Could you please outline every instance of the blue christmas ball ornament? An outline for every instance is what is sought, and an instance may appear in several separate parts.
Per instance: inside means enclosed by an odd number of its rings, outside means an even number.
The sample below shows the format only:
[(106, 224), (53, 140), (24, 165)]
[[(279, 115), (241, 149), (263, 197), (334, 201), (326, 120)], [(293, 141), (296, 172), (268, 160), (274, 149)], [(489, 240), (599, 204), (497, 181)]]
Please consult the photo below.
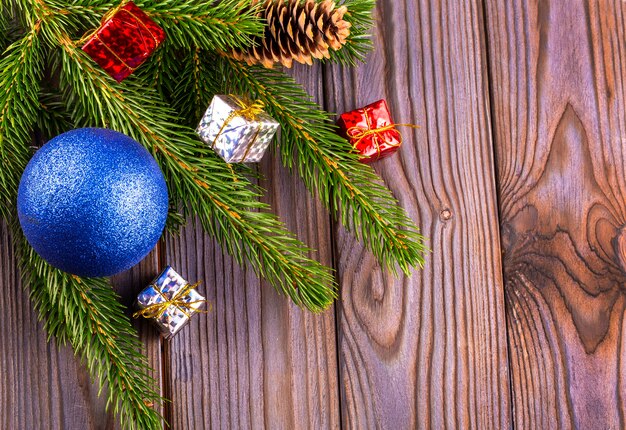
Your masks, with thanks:
[(59, 135), (43, 146), (29, 162), (21, 179), (18, 194), (18, 213), (21, 226), (28, 241), (39, 255), (53, 266), (75, 275), (92, 277), (112, 275), (128, 269), (145, 257), (156, 244), (163, 231), (168, 211), (168, 194), (165, 180), (156, 162), (145, 148), (128, 136), (111, 130), (94, 128), (81, 128)]

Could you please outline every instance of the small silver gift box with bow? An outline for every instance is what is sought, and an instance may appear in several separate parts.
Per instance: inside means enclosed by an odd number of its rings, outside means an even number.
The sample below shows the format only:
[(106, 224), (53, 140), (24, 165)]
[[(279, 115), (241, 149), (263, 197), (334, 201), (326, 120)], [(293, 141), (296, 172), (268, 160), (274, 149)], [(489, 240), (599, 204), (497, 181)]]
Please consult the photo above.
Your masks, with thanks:
[(212, 101), (196, 130), (201, 139), (210, 146), (228, 163), (257, 162), (261, 160), (269, 144), (279, 128), (279, 123), (269, 116), (262, 110), (263, 104), (259, 102), (248, 102), (231, 95), (215, 95)]
[(193, 314), (199, 312), (206, 301), (193, 287), (168, 265), (159, 276), (146, 288), (139, 293), (136, 304), (140, 311), (135, 313), (135, 317), (141, 316), (152, 319), (166, 338), (173, 336), (188, 322)]

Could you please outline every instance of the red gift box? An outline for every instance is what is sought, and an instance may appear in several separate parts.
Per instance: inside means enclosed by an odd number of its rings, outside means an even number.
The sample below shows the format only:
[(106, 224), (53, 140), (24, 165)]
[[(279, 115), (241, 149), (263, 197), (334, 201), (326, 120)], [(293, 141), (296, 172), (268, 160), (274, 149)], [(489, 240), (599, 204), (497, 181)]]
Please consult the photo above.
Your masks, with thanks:
[(101, 26), (82, 48), (95, 61), (111, 76), (118, 82), (122, 81), (137, 69), (165, 39), (165, 32), (139, 8), (133, 2), (129, 2), (122, 7), (115, 11), (111, 17), (104, 22)]
[(393, 154), (397, 151), (402, 142), (401, 134), (394, 128), (395, 126), (391, 118), (387, 104), (385, 100), (380, 100), (363, 108), (342, 114), (337, 121), (342, 135), (350, 141), (354, 148), (360, 154), (360, 161), (364, 163), (370, 163)]

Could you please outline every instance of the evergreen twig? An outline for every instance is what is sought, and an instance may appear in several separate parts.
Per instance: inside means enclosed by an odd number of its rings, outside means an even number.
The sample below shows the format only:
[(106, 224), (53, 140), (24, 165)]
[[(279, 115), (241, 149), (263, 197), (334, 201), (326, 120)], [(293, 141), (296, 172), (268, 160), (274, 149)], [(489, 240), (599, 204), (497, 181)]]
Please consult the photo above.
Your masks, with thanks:
[(278, 146), (284, 165), (297, 171), (310, 191), (319, 194), (322, 201), (334, 212), (338, 212), (343, 225), (362, 239), (383, 265), (394, 271), (396, 262), (407, 275), (413, 267), (423, 265), (426, 246), (414, 223), (406, 214), (387, 188), (380, 184), (378, 177), (370, 167), (360, 163), (346, 140), (338, 136), (330, 116), (310, 100), (310, 96), (290, 77), (279, 71), (255, 66), (251, 67), (230, 59), (222, 59), (222, 75), (228, 77), (226, 86), (245, 94), (251, 94), (264, 102), (269, 113), (282, 124), (282, 138)]
[(268, 211), (269, 207), (259, 201), (260, 194), (254, 191), (248, 179), (227, 165), (196, 137), (192, 129), (177, 124), (180, 120), (160, 99), (154, 88), (148, 88), (133, 80), (114, 86), (104, 72), (95, 68), (83, 52), (66, 40), (63, 44), (61, 81), (67, 106), (73, 106), (72, 119), (77, 126), (105, 126), (122, 132), (145, 144), (159, 162), (166, 176), (172, 201), (184, 209), (185, 215), (196, 214), (204, 227), (241, 264), (248, 262), (257, 274), (263, 277), (280, 292), (289, 296), (297, 304), (314, 311), (324, 310), (335, 297), (335, 283), (329, 269), (307, 256), (309, 249), (294, 237), (275, 216)]
[(30, 156), (30, 152), (26, 143), (31, 140), (30, 134), (38, 113), (39, 106), (38, 99), (39, 83), (42, 77), (43, 69), (43, 56), (40, 42), (37, 36), (40, 30), (40, 23), (21, 39), (9, 46), (0, 60), (0, 124), (0, 159), (2, 163), (0, 170), (0, 197), (3, 203), (0, 207), (0, 217), (10, 221), (15, 211), (12, 202), (16, 201), (19, 178)]
[[(166, 31), (168, 40), (177, 48), (196, 46), (209, 50), (223, 50), (235, 46), (244, 46), (250, 43), (251, 37), (263, 33), (263, 24), (256, 16), (256, 7), (249, 7), (249, 1), (233, 0), (223, 0), (219, 2), (197, 2), (186, 0), (160, 0), (156, 1), (136, 0), (135, 3), (146, 12)], [(102, 18), (109, 10), (117, 5), (120, 1), (100, 0), (77, 0), (70, 4), (63, 0), (49, 0), (48, 5), (53, 13), (65, 15), (66, 24), (63, 30), (70, 31), (71, 36), (79, 36), (79, 33), (98, 27)]]
[(43, 66), (41, 46), (37, 37), (42, 25), (41, 21), (36, 21), (32, 30), (22, 39), (11, 46), (0, 61), (0, 87), (7, 90), (0, 94), (0, 151), (3, 167), (0, 171), (0, 192), (2, 216), (9, 221), (15, 236), (23, 238), (18, 241), (24, 285), (30, 288), (32, 301), (42, 317), (45, 317), (47, 331), (61, 342), (69, 341), (77, 354), (85, 360), (92, 376), (99, 380), (101, 391), (105, 384), (109, 386), (107, 406), (120, 415), (121, 424), (130, 429), (158, 429), (161, 424), (161, 417), (148, 405), (161, 399), (154, 390), (155, 384), (150, 377), (146, 359), (141, 352), (141, 345), (110, 285), (100, 279), (88, 279), (80, 280), (51, 267), (36, 254), (19, 233), (15, 211), (18, 181), (31, 153), (26, 143), (31, 140), (31, 130), (39, 115), (41, 106), (38, 95)]
[(101, 278), (80, 278), (60, 271), (48, 265), (22, 240), (22, 273), (31, 293), (31, 298), (41, 317), (45, 319), (45, 327), (49, 336), (55, 336), (60, 343), (69, 342), (77, 355), (84, 360), (91, 374), (99, 383), (99, 396), (107, 386), (107, 408), (120, 416), (120, 424), (125, 428), (142, 430), (161, 428), (162, 418), (153, 407), (163, 401), (155, 391), (156, 382), (149, 376), (152, 371), (148, 365), (147, 359), (142, 353), (142, 344), (126, 316), (117, 296), (107, 281)]
[(365, 56), (371, 47), (371, 39), (369, 32), (372, 27), (372, 12), (374, 8), (376, 0), (345, 0), (340, 3), (348, 8), (348, 12), (343, 18), (351, 24), (349, 41), (341, 50), (330, 50), (331, 55), (329, 61), (353, 66), (360, 62), (365, 60)]
[(8, 12), (7, 4), (6, 6), (1, 0), (0, 3), (0, 52), (4, 51), (9, 41), (9, 27), (10, 15)]

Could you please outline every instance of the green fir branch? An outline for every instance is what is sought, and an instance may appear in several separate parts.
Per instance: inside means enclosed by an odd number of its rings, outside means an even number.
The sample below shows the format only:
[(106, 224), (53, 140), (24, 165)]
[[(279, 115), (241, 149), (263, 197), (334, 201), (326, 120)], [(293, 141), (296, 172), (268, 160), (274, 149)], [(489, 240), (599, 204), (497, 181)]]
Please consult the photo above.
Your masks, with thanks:
[(330, 62), (353, 66), (365, 59), (365, 55), (371, 50), (371, 38), (369, 32), (372, 28), (373, 22), (372, 14), (377, 0), (345, 0), (340, 2), (339, 6), (346, 6), (349, 10), (343, 18), (351, 24), (350, 33), (346, 44), (339, 51), (330, 50)]
[[(251, 37), (262, 34), (263, 24), (256, 16), (257, 6), (251, 7), (249, 1), (233, 0), (223, 0), (219, 2), (193, 2), (182, 0), (138, 1), (134, 2), (166, 31), (167, 36), (171, 43), (178, 48), (196, 46), (209, 50), (225, 50), (231, 47), (244, 46), (251, 42)], [(48, 5), (56, 16), (65, 20), (64, 30), (69, 32), (74, 37), (99, 26), (102, 18), (108, 12), (120, 4), (118, 2), (91, 0), (78, 0), (69, 5), (66, 1), (48, 0)]]
[(387, 188), (380, 184), (380, 179), (370, 167), (360, 163), (346, 140), (338, 136), (329, 114), (322, 110), (310, 100), (310, 96), (290, 77), (279, 71), (256, 66), (252, 67), (225, 58), (221, 60), (222, 66), (221, 74), (228, 78), (226, 87), (259, 99), (265, 103), (267, 111), (281, 123), (282, 138), (278, 147), (286, 167), (299, 173), (308, 189), (313, 193), (317, 192), (325, 204), (334, 212), (338, 212), (342, 224), (357, 235), (383, 264), (395, 272), (396, 262), (407, 275), (413, 267), (422, 266), (424, 261), (425, 244), (414, 223), (407, 215)]
[(262, 34), (264, 25), (256, 16), (258, 6), (250, 6), (249, 1), (233, 0), (223, 0), (219, 2), (205, 2), (191, 3), (185, 0), (167, 0), (158, 2), (145, 1), (142, 8), (158, 23), (166, 30), (168, 37), (172, 40), (174, 45), (180, 48), (193, 46), (197, 46), (203, 49), (226, 50), (233, 47), (246, 46), (251, 42), (251, 37)]
[(45, 319), (45, 327), (49, 336), (55, 336), (60, 343), (69, 342), (77, 355), (85, 362), (92, 377), (99, 382), (99, 395), (107, 387), (107, 409), (120, 416), (121, 427), (140, 430), (162, 428), (162, 418), (154, 408), (154, 404), (160, 404), (163, 399), (155, 392), (156, 382), (150, 375), (152, 371), (142, 350), (142, 345), (114, 291), (106, 280), (101, 278), (79, 278), (54, 268), (41, 259), (23, 239), (22, 244), (22, 271), (25, 283), (30, 288), (32, 300), (41, 318)]
[(9, 44), (10, 36), (9, 30), (10, 22), (11, 17), (8, 8), (8, 1), (6, 5), (4, 0), (0, 0), (0, 52), (3, 52)]
[[(156, 429), (161, 427), (161, 417), (147, 405), (160, 399), (153, 388), (155, 384), (149, 376), (146, 359), (140, 352), (140, 344), (113, 291), (103, 280), (87, 279), (81, 281), (47, 265), (32, 249), (23, 238), (18, 243), (25, 286), (30, 288), (34, 305), (46, 319), (46, 325), (49, 335), (55, 335), (60, 342), (69, 341), (78, 355), (85, 360), (92, 375), (98, 378), (101, 389), (105, 384), (109, 386), (107, 407), (120, 415), (120, 420), (127, 429)], [(29, 143), (32, 139), (31, 131), (34, 124), (41, 119), (41, 104), (38, 95), (43, 68), (41, 46), (36, 35), (41, 27), (41, 22), (36, 22), (34, 29), (21, 40), (10, 47), (0, 61), (0, 87), (7, 90), (0, 94), (0, 146), (3, 167), (0, 171), (0, 193), (3, 203), (0, 207), (3, 217), (9, 221), (15, 235), (20, 238), (15, 206), (19, 178), (30, 156)]]
[(0, 60), (0, 122), (0, 158), (2, 165), (0, 172), (0, 197), (3, 203), (0, 207), (0, 216), (9, 222), (15, 213), (15, 204), (20, 176), (30, 157), (28, 143), (32, 140), (31, 132), (38, 115), (39, 103), (38, 98), (39, 84), (41, 80), (44, 66), (41, 46), (37, 35), (40, 29), (39, 25), (21, 39), (13, 43), (5, 52)]
[(210, 147), (199, 141), (192, 129), (177, 125), (180, 120), (161, 100), (155, 89), (144, 86), (142, 82), (130, 79), (120, 85), (114, 84), (110, 77), (95, 67), (89, 58), (65, 39), (61, 53), (62, 62), (61, 85), (67, 106), (73, 106), (72, 117), (76, 126), (103, 126), (120, 131), (143, 143), (155, 156), (166, 176), (171, 197), (183, 209), (186, 216), (193, 214), (198, 215), (205, 231), (217, 239), (221, 246), (242, 265), (250, 264), (256, 274), (264, 278), (280, 292), (289, 296), (297, 305), (306, 307), (312, 311), (320, 311), (328, 307), (336, 297), (334, 279), (329, 269), (307, 256), (310, 250), (290, 233), (265, 204), (259, 201), (261, 195), (244, 176), (216, 156)]
[(168, 80), (171, 84), (167, 92), (173, 109), (186, 119), (189, 126), (195, 127), (208, 107), (211, 99), (219, 89), (220, 78), (215, 72), (214, 56), (197, 48), (186, 53), (178, 62), (178, 68), (168, 70)]
[(50, 89), (40, 91), (39, 100), (40, 105), (38, 115), (36, 122), (36, 132), (40, 135), (42, 140), (46, 141), (56, 136), (74, 128), (69, 113), (65, 110), (65, 106), (62, 100), (61, 95), (58, 90)]

